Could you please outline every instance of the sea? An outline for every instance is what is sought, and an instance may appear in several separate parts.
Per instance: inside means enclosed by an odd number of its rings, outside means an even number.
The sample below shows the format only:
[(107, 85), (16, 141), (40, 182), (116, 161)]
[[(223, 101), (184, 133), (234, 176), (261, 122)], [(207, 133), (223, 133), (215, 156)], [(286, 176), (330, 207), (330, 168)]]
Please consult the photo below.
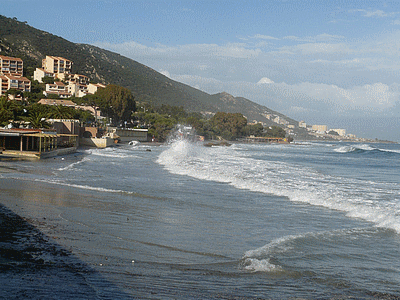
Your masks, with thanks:
[[(391, 143), (297, 142), (290, 144), (256, 144), (234, 143), (230, 146), (206, 147), (202, 144), (177, 138), (163, 145), (154, 146), (136, 142), (103, 149), (82, 149), (73, 154), (37, 161), (0, 161), (0, 203), (3, 208), (19, 217), (44, 239), (30, 247), (44, 246), (27, 262), (22, 259), (0, 260), (0, 285), (4, 299), (97, 299), (400, 299), (400, 144)], [(17, 247), (30, 237), (21, 233), (15, 241), (2, 247)], [(59, 249), (64, 255), (58, 255), (47, 249)]]

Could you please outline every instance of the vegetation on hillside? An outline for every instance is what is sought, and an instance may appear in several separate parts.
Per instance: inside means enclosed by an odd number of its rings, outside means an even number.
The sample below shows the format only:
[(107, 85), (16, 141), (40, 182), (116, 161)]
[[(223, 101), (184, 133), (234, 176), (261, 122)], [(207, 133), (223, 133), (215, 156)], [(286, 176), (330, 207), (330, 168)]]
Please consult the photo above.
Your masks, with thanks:
[(0, 15), (0, 55), (18, 57), (24, 60), (24, 75), (32, 76), (35, 68), (41, 65), (41, 60), (47, 55), (61, 56), (73, 61), (72, 72), (88, 76), (91, 81), (107, 84), (115, 84), (129, 89), (137, 102), (145, 102), (157, 106), (165, 105), (182, 107), (186, 110), (192, 112), (208, 111), (214, 113), (218, 112), (241, 113), (251, 120), (264, 121), (268, 126), (277, 125), (265, 117), (265, 111), (283, 117), (292, 124), (298, 124), (294, 120), (244, 98), (234, 97), (227, 99), (224, 93), (212, 95), (173, 80), (140, 63), (112, 52), (90, 45), (72, 43), (62, 38), (34, 28), (23, 22)]

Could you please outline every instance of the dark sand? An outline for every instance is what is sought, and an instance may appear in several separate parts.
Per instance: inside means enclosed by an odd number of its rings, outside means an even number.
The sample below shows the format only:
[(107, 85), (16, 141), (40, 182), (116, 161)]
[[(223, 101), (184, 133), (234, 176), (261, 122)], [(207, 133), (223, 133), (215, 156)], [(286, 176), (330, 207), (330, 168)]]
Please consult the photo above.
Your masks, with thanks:
[(113, 299), (116, 295), (120, 299), (132, 298), (120, 291), (112, 283), (108, 282), (92, 269), (69, 252), (50, 240), (27, 220), (22, 218), (6, 207), (0, 204), (0, 283), (1, 287), (0, 299)]

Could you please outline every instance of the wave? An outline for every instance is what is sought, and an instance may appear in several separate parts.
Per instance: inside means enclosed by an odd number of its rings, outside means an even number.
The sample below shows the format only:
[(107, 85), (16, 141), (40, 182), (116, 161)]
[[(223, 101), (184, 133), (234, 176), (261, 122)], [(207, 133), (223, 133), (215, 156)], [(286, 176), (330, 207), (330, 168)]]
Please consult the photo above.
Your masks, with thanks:
[[(306, 249), (310, 249), (309, 253), (317, 253), (321, 243), (328, 244), (326, 243), (339, 244), (346, 244), (349, 240), (358, 239), (376, 239), (377, 235), (386, 233), (383, 229), (373, 228), (353, 228), (351, 229), (342, 229), (330, 231), (314, 232), (308, 232), (303, 234), (293, 235), (289, 235), (272, 240), (271, 242), (257, 249), (246, 251), (243, 256), (241, 265), (244, 270), (252, 272), (262, 272), (285, 271), (285, 267), (280, 265), (279, 264), (277, 257), (281, 257), (287, 253), (290, 257), (294, 253), (298, 254), (300, 248), (303, 253)], [(311, 248), (316, 248), (315, 250)]]
[(89, 160), (87, 157), (84, 157), (82, 160), (72, 163), (64, 167), (61, 167), (56, 170), (60, 171), (64, 171), (73, 169), (74, 167), (85, 162)]
[(243, 151), (239, 151), (230, 147), (208, 148), (182, 140), (174, 143), (159, 155), (157, 162), (162, 165), (171, 173), (190, 176), (199, 179), (227, 183), (237, 188), (274, 195), (286, 197), (292, 201), (301, 202), (345, 212), (347, 216), (372, 222), (378, 226), (393, 229), (400, 234), (400, 206), (397, 200), (400, 194), (399, 187), (394, 183), (382, 183), (371, 181), (366, 181), (350, 178), (342, 178), (337, 176), (323, 175), (313, 168), (290, 164), (280, 161), (269, 161), (250, 157)]
[[(129, 149), (123, 149), (119, 148), (109, 147), (110, 148), (99, 149), (95, 148), (97, 149), (86, 150), (86, 153), (94, 156), (110, 158), (119, 158), (117, 159), (124, 158), (137, 158), (137, 156), (133, 154), (131, 150)], [(137, 147), (135, 144), (132, 148)]]
[[(70, 183), (56, 179), (40, 178), (28, 176), (19, 176), (15, 173), (10, 176), (5, 176), (6, 174), (0, 174), (0, 178), (11, 179), (26, 181), (31, 181), (57, 185), (70, 187), (78, 189), (87, 190), (106, 193), (118, 194), (122, 194), (137, 197), (155, 199), (160, 200), (164, 200), (168, 198), (154, 196), (138, 193), (133, 191), (129, 191), (117, 189), (112, 189), (108, 188), (77, 184)], [(21, 175), (27, 175), (25, 174), (18, 174)]]
[(367, 144), (361, 144), (357, 145), (350, 145), (342, 146), (333, 150), (338, 153), (372, 153), (370, 152), (379, 153), (393, 153), (400, 154), (400, 150), (385, 149), (373, 147)]

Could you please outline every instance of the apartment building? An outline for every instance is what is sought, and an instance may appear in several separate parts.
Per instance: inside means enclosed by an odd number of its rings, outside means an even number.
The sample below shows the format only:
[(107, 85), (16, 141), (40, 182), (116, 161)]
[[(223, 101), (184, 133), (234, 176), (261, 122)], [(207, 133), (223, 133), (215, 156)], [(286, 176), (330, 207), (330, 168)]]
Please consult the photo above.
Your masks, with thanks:
[(312, 130), (316, 132), (326, 132), (327, 130), (327, 125), (312, 125)]
[(23, 60), (19, 58), (11, 57), (4, 56), (0, 55), (0, 96), (5, 94), (8, 90), (13, 89), (19, 90), (23, 92), (31, 92), (31, 84), (30, 80), (23, 76)]
[(19, 76), (7, 75), (3, 75), (5, 76), (0, 76), (0, 96), (5, 94), (8, 90), (13, 89), (19, 90), (23, 92), (30, 92), (31, 90), (31, 81), (25, 77)]
[(343, 137), (346, 136), (346, 129), (332, 129), (329, 131), (333, 131), (337, 133), (338, 133), (338, 135)]
[(88, 93), (93, 94), (100, 88), (105, 88), (106, 86), (102, 84), (96, 83), (98, 84), (89, 83), (88, 86)]
[(46, 77), (53, 77), (54, 79), (54, 73), (52, 72), (45, 71), (44, 69), (40, 68), (36, 68), (36, 70), (34, 72), (34, 80), (36, 80), (41, 83), (43, 82), (43, 78)]
[(76, 97), (82, 97), (88, 94), (88, 86), (84, 84), (74, 83), (69, 83), (67, 87), (67, 90), (70, 94), (75, 96)]
[(22, 59), (18, 58), (4, 56), (0, 55), (0, 75), (8, 75), (19, 76), (23, 76), (23, 63)]
[(46, 84), (46, 88), (44, 92), (43, 93), (46, 97), (50, 95), (56, 95), (60, 97), (61, 98), (67, 98), (71, 97), (71, 95), (68, 91), (67, 87), (64, 83), (60, 82), (55, 82), (52, 84)]
[(69, 74), (72, 70), (72, 61), (69, 60), (62, 57), (52, 56), (46, 56), (46, 58), (42, 60), (42, 69), (46, 71), (46, 72), (50, 72), (56, 74), (60, 74), (65, 73)]

